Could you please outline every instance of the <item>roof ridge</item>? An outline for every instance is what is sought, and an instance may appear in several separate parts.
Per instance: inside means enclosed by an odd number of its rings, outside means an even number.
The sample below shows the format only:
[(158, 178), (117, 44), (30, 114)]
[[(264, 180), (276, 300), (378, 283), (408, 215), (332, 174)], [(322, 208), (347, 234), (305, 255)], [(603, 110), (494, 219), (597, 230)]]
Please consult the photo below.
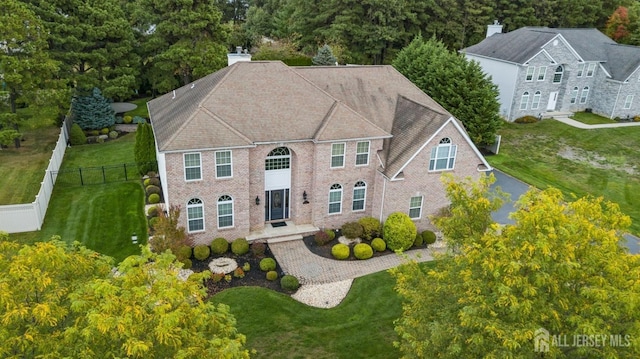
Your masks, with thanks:
[(320, 126), (315, 133), (313, 138), (314, 140), (318, 140), (328, 125), (330, 119), (337, 109), (338, 105), (338, 101), (334, 100), (333, 104), (329, 110), (325, 115)]
[(215, 113), (211, 111), (205, 107), (199, 107), (201, 106), (197, 107), (200, 109), (204, 112), (208, 114), (215, 120), (219, 123), (226, 127), (235, 134), (239, 137), (246, 141), (250, 144), (253, 144), (254, 142), (228, 123)]

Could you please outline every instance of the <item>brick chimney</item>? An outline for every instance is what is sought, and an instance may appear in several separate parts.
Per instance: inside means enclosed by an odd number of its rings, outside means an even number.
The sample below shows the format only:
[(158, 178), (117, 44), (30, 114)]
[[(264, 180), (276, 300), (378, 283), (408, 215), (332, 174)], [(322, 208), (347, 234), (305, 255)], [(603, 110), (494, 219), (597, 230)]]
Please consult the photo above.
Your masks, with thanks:
[(494, 23), (487, 26), (487, 31), (486, 36), (487, 38), (497, 33), (502, 33), (503, 25), (498, 22), (498, 20), (494, 20)]

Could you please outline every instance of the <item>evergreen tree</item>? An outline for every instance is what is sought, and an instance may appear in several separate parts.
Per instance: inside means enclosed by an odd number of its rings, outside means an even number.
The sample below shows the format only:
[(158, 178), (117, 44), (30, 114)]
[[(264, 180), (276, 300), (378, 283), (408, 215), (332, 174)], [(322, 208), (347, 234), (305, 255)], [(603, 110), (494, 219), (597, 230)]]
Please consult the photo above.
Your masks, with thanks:
[(321, 47), (318, 51), (317, 55), (312, 58), (313, 65), (320, 66), (332, 66), (336, 65), (336, 59), (332, 52), (331, 48), (326, 44)]
[(134, 147), (134, 157), (141, 175), (145, 175), (150, 171), (157, 171), (156, 158), (155, 143), (151, 125), (147, 123), (143, 124), (138, 124), (136, 131), (136, 139)]
[(498, 92), (497, 88), (476, 62), (468, 61), (462, 56), (457, 53), (447, 50), (443, 43), (434, 39), (424, 41), (421, 36), (417, 36), (412, 42), (399, 53), (393, 63), (394, 67), (463, 123), (472, 141), (479, 146), (492, 144), (496, 133), (502, 123), (499, 113)]
[(79, 125), (83, 130), (87, 130), (107, 128), (115, 124), (115, 113), (109, 100), (102, 96), (101, 91), (97, 88), (93, 88), (89, 94), (78, 91), (77, 95), (73, 97), (71, 109), (73, 121)]

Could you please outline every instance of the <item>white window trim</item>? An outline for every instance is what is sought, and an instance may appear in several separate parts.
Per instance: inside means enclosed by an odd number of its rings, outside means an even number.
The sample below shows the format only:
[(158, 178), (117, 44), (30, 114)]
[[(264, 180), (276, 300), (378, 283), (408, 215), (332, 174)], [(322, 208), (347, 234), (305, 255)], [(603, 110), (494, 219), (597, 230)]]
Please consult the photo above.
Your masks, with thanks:
[[(218, 151), (215, 151), (214, 155), (215, 167), (216, 177), (217, 179), (222, 178), (232, 178), (233, 176), (233, 158), (232, 151), (230, 150), (222, 150)], [(229, 163), (227, 164), (218, 164), (218, 160), (217, 155), (218, 153), (222, 153), (224, 152), (228, 152), (229, 154)], [(230, 166), (230, 175), (228, 176), (219, 176), (218, 173), (218, 167), (221, 166)]]
[[(330, 215), (334, 215), (341, 214), (342, 212), (343, 189), (342, 185), (338, 184), (334, 184), (330, 187), (332, 187), (336, 185), (340, 186), (340, 188), (330, 188), (328, 198), (328, 214)], [(331, 202), (331, 194), (339, 191), (340, 195), (340, 201), (338, 202)], [(339, 212), (331, 212), (331, 204), (337, 204), (335, 203), (339, 203), (340, 207), (339, 206), (340, 210)]]
[(535, 66), (528, 66), (527, 71), (525, 77), (525, 81), (527, 82), (531, 82), (534, 80), (535, 74)]
[[(455, 162), (457, 154), (457, 145), (453, 144), (450, 138), (443, 138), (437, 146), (433, 147), (431, 152), (428, 172), (438, 172), (447, 171), (455, 169)], [(445, 146), (448, 147), (447, 160), (447, 164), (445, 168), (438, 169), (437, 167), (438, 159), (445, 159), (443, 158), (438, 158), (438, 149)], [(453, 165), (452, 163), (451, 167), (448, 166), (452, 159)], [(430, 167), (433, 162), (433, 169)], [(445, 140), (448, 140), (449, 142), (444, 143)]]
[[(423, 203), (424, 199), (424, 196), (412, 196), (410, 199), (409, 213), (408, 211), (409, 216), (412, 220), (416, 220), (421, 218), (422, 212)], [(419, 207), (411, 207), (411, 200), (416, 197), (420, 197), (420, 203)], [(419, 213), (417, 217), (411, 217), (411, 210), (416, 208), (419, 209)]]
[[(345, 167), (346, 151), (346, 145), (345, 141), (340, 143), (332, 143), (331, 148), (331, 150), (330, 155), (331, 153), (330, 162), (330, 168), (343, 168)], [(343, 145), (343, 151), (341, 155), (333, 155), (333, 147), (337, 145)], [(342, 165), (340, 166), (333, 166), (333, 158), (335, 157), (342, 157)]]
[[(367, 183), (363, 181), (358, 181), (357, 180), (356, 185), (361, 182), (365, 185), (363, 186), (357, 187), (354, 185), (352, 201), (352, 207), (351, 207), (353, 212), (360, 212), (365, 211), (366, 207)], [(363, 204), (362, 209), (353, 209), (355, 201), (356, 201), (355, 196), (356, 189), (357, 190), (364, 190), (364, 194), (363, 198), (358, 200), (358, 201), (362, 201)]]
[[(225, 195), (218, 197), (218, 200), (216, 204), (217, 220), (217, 228), (220, 229), (224, 229), (233, 228), (235, 224), (234, 207), (234, 202), (233, 198), (229, 195)], [(220, 225), (220, 216), (221, 218), (220, 209), (220, 205), (223, 204), (228, 204), (230, 203), (231, 205), (231, 225), (222, 227)], [(221, 198), (225, 196), (229, 196), (230, 200), (220, 201), (220, 197)], [(224, 216), (230, 216), (225, 214)]]
[(631, 108), (633, 103), (634, 95), (627, 95), (623, 108), (624, 109), (626, 110)]
[(580, 104), (584, 104), (587, 103), (589, 92), (590, 90), (588, 86), (585, 86), (582, 90), (580, 94)]
[[(367, 166), (369, 165), (370, 149), (370, 141), (358, 141), (356, 144), (356, 160), (355, 162), (357, 167), (362, 166)], [(366, 143), (367, 145), (367, 149), (366, 153), (358, 153), (358, 144), (360, 144), (361, 143)], [(360, 164), (357, 163), (358, 155), (363, 155), (366, 154), (366, 159), (367, 157), (366, 163)]]
[[(204, 210), (204, 205), (203, 201), (199, 198), (193, 198), (188, 201), (186, 206), (187, 210), (187, 229), (188, 233), (194, 233), (203, 232), (206, 230), (206, 226)], [(189, 208), (200, 207), (202, 210), (202, 217), (196, 218), (189, 218)], [(199, 230), (191, 230), (190, 222), (193, 220), (198, 220), (201, 219), (202, 221), (202, 226), (203, 228)], [(193, 200), (197, 200), (200, 202), (197, 204), (191, 204), (191, 201), (195, 201)]]
[(575, 87), (572, 89), (570, 103), (573, 104), (574, 104), (578, 103), (579, 89), (578, 87)]
[(589, 63), (587, 69), (586, 73), (586, 77), (593, 77), (595, 73), (596, 69), (596, 63)]
[(543, 81), (547, 78), (546, 77), (547, 66), (541, 66), (538, 68), (538, 72), (537, 81)]
[(581, 78), (585, 73), (585, 63), (581, 63), (583, 64), (580, 64), (578, 69), (577, 76), (579, 78)]
[[(522, 94), (521, 99), (521, 101), (519, 109), (522, 110), (527, 110), (528, 108), (528, 103), (530, 96), (529, 92), (527, 91), (526, 91)], [(525, 98), (526, 96), (526, 100)]]
[[(183, 156), (183, 166), (184, 178), (186, 182), (188, 182), (199, 181), (203, 179), (202, 166), (202, 157), (201, 153), (197, 152), (191, 152), (189, 153), (184, 153)], [(200, 170), (200, 174), (199, 178), (187, 179), (187, 168), (199, 168)], [(187, 161), (186, 159), (187, 155), (198, 155), (199, 165), (197, 166), (191, 166), (187, 167)]]
[[(554, 69), (554, 76), (552, 82), (552, 83), (557, 84), (563, 83), (562, 82), (562, 81), (564, 74), (564, 68), (561, 64)], [(560, 75), (559, 81), (555, 81), (556, 75), (560, 74), (558, 75)], [(562, 71), (557, 71), (558, 68), (562, 69), (560, 70)]]
[(541, 93), (540, 91), (536, 91), (533, 96), (532, 102), (531, 109), (538, 109), (539, 107), (540, 102), (541, 98)]

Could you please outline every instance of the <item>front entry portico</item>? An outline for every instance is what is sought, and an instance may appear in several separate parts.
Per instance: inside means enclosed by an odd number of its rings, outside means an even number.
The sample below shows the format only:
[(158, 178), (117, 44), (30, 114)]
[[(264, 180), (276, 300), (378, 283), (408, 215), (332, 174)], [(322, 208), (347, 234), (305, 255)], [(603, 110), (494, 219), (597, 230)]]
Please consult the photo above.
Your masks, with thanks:
[(290, 218), (290, 199), (291, 177), (291, 155), (290, 150), (286, 147), (279, 147), (272, 150), (267, 156), (265, 163), (265, 222), (284, 220)]

